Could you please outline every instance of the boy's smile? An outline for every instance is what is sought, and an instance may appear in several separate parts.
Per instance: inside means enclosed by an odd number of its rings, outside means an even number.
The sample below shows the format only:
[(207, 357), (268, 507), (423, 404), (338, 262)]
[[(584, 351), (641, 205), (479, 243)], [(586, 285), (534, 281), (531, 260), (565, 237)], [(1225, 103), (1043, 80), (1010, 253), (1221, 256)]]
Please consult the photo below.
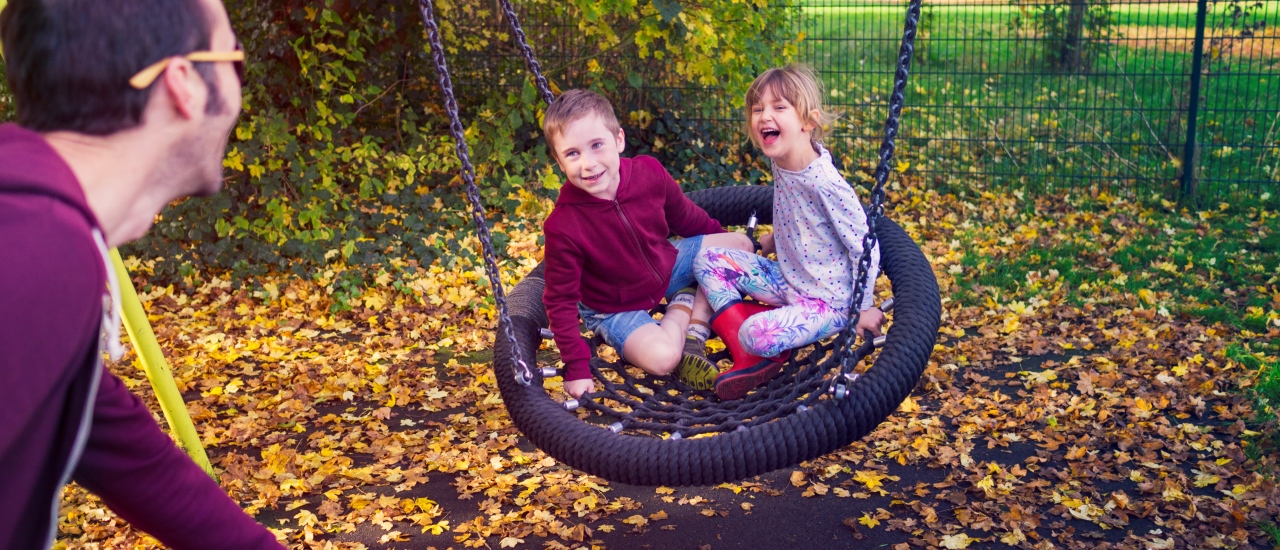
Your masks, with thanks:
[(574, 121), (566, 125), (564, 131), (555, 137), (553, 145), (557, 161), (572, 185), (598, 198), (605, 200), (615, 200), (620, 181), (619, 166), (621, 153), (625, 146), (624, 132), (620, 129), (614, 135), (598, 115), (591, 115)]
[(760, 101), (751, 108), (751, 128), (753, 140), (759, 145), (763, 153), (784, 170), (799, 171), (807, 167), (818, 155), (811, 142), (812, 123), (802, 120), (801, 115), (788, 100), (775, 94), (772, 89), (765, 89), (760, 96)]

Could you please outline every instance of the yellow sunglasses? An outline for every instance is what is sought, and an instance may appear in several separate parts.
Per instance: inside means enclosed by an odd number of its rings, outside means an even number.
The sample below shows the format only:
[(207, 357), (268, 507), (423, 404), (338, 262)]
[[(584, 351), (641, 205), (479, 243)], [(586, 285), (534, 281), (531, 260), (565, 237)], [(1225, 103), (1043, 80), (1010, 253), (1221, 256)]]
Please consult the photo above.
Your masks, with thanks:
[(238, 41), (233, 51), (216, 52), (212, 51), (199, 51), (180, 56), (175, 56), (161, 60), (147, 67), (130, 78), (129, 82), (132, 87), (140, 90), (145, 89), (155, 81), (167, 66), (168, 61), (174, 57), (179, 57), (194, 62), (232, 62), (238, 79), (242, 84), (244, 79), (244, 66), (245, 54)]

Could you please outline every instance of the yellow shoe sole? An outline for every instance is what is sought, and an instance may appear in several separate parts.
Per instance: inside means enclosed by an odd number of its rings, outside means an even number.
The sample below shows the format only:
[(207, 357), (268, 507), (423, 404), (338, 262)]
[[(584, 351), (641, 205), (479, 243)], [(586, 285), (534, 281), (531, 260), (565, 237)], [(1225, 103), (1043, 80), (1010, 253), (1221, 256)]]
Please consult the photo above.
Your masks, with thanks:
[(719, 374), (719, 369), (707, 359), (701, 356), (690, 354), (684, 354), (677, 368), (677, 377), (687, 385), (696, 390), (709, 390), (713, 388), (716, 379)]

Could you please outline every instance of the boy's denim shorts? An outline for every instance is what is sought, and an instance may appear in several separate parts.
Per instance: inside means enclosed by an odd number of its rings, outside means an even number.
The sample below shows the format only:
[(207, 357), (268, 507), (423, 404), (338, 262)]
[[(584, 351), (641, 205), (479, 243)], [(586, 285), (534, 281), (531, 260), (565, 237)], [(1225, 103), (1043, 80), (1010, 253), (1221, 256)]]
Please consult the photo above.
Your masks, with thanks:
[[(648, 311), (640, 310), (616, 313), (600, 313), (579, 302), (578, 307), (586, 328), (600, 336), (621, 355), (627, 338), (636, 330), (648, 324), (657, 323)], [(670, 299), (678, 290), (694, 285), (693, 263), (701, 247), (703, 236), (697, 236), (689, 238), (671, 239), (678, 253), (665, 296)]]

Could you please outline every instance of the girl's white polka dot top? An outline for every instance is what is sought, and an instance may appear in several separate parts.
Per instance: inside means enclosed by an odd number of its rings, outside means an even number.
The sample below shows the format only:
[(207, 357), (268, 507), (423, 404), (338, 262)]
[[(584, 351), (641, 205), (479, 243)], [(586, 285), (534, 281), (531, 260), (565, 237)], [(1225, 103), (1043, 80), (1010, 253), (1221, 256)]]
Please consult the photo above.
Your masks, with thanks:
[[(853, 286), (857, 271), (857, 262), (863, 251), (862, 240), (868, 230), (865, 211), (853, 187), (847, 183), (834, 166), (829, 152), (823, 146), (814, 144), (819, 157), (802, 171), (794, 172), (772, 165), (775, 184), (774, 205), (774, 222), (776, 253), (783, 274), (788, 284), (802, 295), (823, 300), (833, 307), (847, 309), (853, 299)], [(872, 263), (866, 279), (862, 310), (870, 308), (874, 302), (874, 284), (879, 272), (879, 245), (872, 252)]]

